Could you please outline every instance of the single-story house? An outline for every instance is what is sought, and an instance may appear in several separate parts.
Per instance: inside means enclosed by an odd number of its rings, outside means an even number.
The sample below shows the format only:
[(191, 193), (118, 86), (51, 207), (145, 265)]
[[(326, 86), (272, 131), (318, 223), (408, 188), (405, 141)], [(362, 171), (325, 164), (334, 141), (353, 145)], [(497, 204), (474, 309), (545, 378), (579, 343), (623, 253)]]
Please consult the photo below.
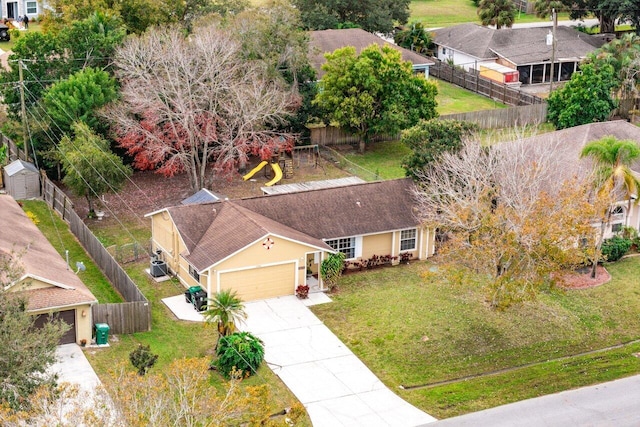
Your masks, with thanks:
[(23, 270), (19, 278), (8, 285), (5, 291), (22, 293), (28, 300), (27, 311), (36, 317), (36, 326), (41, 325), (53, 317), (62, 319), (71, 326), (69, 330), (61, 339), (60, 344), (71, 343), (91, 342), (93, 327), (92, 323), (91, 306), (97, 303), (96, 299), (66, 262), (58, 253), (12, 197), (7, 195), (0, 195), (0, 212), (2, 212), (3, 228), (6, 232), (0, 233), (0, 256), (19, 256), (18, 262)]
[(429, 76), (429, 67), (435, 63), (428, 58), (410, 50), (388, 42), (380, 37), (374, 34), (358, 28), (351, 29), (335, 29), (312, 31), (310, 33), (310, 48), (309, 57), (311, 64), (317, 72), (318, 79), (325, 75), (321, 67), (326, 62), (324, 54), (332, 52), (337, 49), (349, 46), (354, 46), (358, 54), (365, 48), (372, 44), (376, 44), (380, 46), (390, 46), (399, 51), (402, 56), (402, 60), (411, 62), (415, 73), (423, 74), (427, 79)]
[[(525, 146), (534, 147), (544, 144), (551, 144), (555, 147), (554, 156), (568, 166), (564, 170), (558, 172), (566, 176), (570, 175), (584, 163), (579, 160), (581, 151), (586, 144), (603, 138), (607, 136), (612, 136), (620, 140), (632, 140), (640, 145), (640, 127), (622, 120), (598, 122), (537, 135), (524, 139)], [(624, 226), (631, 226), (640, 232), (640, 207), (637, 203), (639, 195), (635, 195), (630, 204), (628, 199), (620, 199), (614, 207), (612, 218), (605, 231), (605, 238), (609, 238)], [(640, 160), (631, 165), (631, 169), (640, 177)]]
[(415, 259), (424, 259), (434, 253), (434, 233), (422, 227), (414, 215), (413, 184), (410, 179), (400, 179), (233, 200), (169, 207), (147, 214), (152, 224), (152, 248), (186, 287), (200, 285), (210, 294), (229, 288), (234, 289), (244, 301), (248, 301), (294, 294), (297, 286), (319, 280), (319, 288), (324, 287), (318, 274), (321, 262), (332, 252), (342, 251), (348, 260), (365, 260), (377, 255), (394, 257), (396, 263), (402, 254)]
[[(498, 30), (471, 23), (433, 30), (436, 56), (439, 60), (448, 62), (461, 67), (468, 71), (480, 71), (482, 64), (498, 64), (518, 71), (521, 84), (537, 84), (551, 82), (551, 61), (553, 53), (553, 37), (550, 27), (520, 28), (503, 28)], [(553, 81), (570, 80), (571, 76), (578, 68), (580, 63), (587, 55), (603, 45), (604, 39), (586, 34), (569, 27), (561, 26), (556, 28), (556, 46), (553, 75)]]

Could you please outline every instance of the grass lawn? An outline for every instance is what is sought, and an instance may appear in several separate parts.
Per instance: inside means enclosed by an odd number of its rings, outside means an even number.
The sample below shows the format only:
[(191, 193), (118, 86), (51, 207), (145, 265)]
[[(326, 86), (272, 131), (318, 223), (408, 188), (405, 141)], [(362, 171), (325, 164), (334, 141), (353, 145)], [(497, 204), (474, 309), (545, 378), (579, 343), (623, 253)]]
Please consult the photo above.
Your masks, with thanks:
[[(410, 5), (411, 14), (409, 20), (411, 22), (423, 22), (426, 28), (432, 28), (450, 26), (462, 23), (480, 23), (477, 13), (477, 9), (471, 0), (413, 0)], [(515, 23), (521, 23), (546, 21), (549, 19), (541, 19), (532, 14), (520, 13), (516, 15)], [(567, 13), (558, 13), (558, 19), (561, 20), (569, 19)]]
[[(349, 161), (357, 164), (360, 168), (356, 168), (353, 172), (358, 175), (362, 175), (361, 178), (375, 180), (400, 178), (405, 176), (405, 171), (401, 164), (403, 158), (407, 155), (411, 153), (411, 150), (399, 141), (387, 141), (383, 142), (375, 143), (369, 146), (364, 154), (359, 154), (355, 151), (344, 155)], [(371, 172), (371, 174), (359, 174), (361, 168)]]
[[(410, 154), (411, 150), (399, 141), (383, 141), (370, 144), (364, 154), (359, 154), (355, 149), (343, 154), (347, 161), (340, 166), (365, 180), (392, 179), (405, 177), (405, 170), (401, 165), (404, 157)], [(511, 140), (515, 140), (519, 137), (526, 137), (555, 130), (552, 125), (543, 122), (543, 124), (519, 129), (520, 135), (516, 135), (513, 129), (494, 129), (482, 130), (478, 136), (484, 144), (489, 145), (499, 142)]]
[[(469, 284), (447, 283), (443, 278), (431, 274), (424, 276), (431, 264), (418, 262), (409, 265), (343, 276), (333, 303), (313, 307), (313, 311), (392, 389), (398, 390), (398, 386), (420, 386), (573, 355), (630, 341), (640, 338), (640, 281), (636, 273), (640, 267), (640, 257), (635, 257), (607, 266), (613, 277), (610, 283), (592, 289), (566, 292), (556, 291), (541, 295), (537, 301), (514, 307), (504, 312), (493, 311), (484, 306), (482, 290)], [(507, 373), (425, 388), (400, 391), (401, 396), (436, 417), (449, 417), (531, 397), (629, 375), (640, 372), (640, 360), (631, 354), (640, 350), (640, 343), (628, 347), (521, 369)]]
[(439, 115), (443, 115), (493, 109), (506, 108), (506, 105), (484, 96), (480, 95), (447, 82), (433, 78), (429, 78), (435, 81), (438, 87), (438, 95), (436, 96), (437, 106), (437, 111)]

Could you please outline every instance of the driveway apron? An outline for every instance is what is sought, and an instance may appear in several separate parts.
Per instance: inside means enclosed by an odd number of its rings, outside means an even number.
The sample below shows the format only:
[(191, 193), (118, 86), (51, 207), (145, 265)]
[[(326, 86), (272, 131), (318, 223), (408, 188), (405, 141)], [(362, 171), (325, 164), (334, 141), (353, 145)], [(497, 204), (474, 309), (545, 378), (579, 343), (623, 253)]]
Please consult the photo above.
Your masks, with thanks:
[(419, 410), (402, 399), (390, 390), (295, 296), (289, 296), (244, 304), (249, 319), (241, 328), (261, 338), (265, 345), (265, 359), (268, 364), (296, 396), (306, 408), (314, 427), (361, 426), (389, 426), (408, 427), (434, 422), (435, 418)]

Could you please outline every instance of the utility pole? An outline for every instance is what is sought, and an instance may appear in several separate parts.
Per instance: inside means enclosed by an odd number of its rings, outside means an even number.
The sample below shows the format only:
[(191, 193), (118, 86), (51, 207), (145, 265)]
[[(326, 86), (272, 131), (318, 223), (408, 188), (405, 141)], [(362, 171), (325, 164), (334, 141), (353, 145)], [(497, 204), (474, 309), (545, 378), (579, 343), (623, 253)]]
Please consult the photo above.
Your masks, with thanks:
[(19, 70), (19, 86), (21, 105), (22, 126), (23, 130), (23, 146), (24, 160), (27, 161), (29, 160), (27, 148), (28, 146), (28, 137), (26, 117), (26, 110), (24, 88), (23, 68), (23, 64), (22, 60), (18, 60)]
[(552, 10), (552, 19), (553, 23), (552, 32), (552, 50), (551, 63), (550, 78), (550, 82), (549, 93), (551, 93), (553, 89), (554, 73), (555, 60), (556, 48), (556, 39), (557, 17), (557, 13), (554, 7)]

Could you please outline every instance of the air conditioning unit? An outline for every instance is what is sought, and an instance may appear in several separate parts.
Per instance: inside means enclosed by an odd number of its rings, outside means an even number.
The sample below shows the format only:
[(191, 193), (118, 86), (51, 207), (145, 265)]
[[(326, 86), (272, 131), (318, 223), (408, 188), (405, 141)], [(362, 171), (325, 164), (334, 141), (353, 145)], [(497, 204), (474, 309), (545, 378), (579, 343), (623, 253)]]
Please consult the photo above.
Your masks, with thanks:
[(150, 268), (150, 273), (152, 277), (157, 277), (166, 276), (167, 274), (167, 265), (165, 261), (155, 259), (151, 261)]

